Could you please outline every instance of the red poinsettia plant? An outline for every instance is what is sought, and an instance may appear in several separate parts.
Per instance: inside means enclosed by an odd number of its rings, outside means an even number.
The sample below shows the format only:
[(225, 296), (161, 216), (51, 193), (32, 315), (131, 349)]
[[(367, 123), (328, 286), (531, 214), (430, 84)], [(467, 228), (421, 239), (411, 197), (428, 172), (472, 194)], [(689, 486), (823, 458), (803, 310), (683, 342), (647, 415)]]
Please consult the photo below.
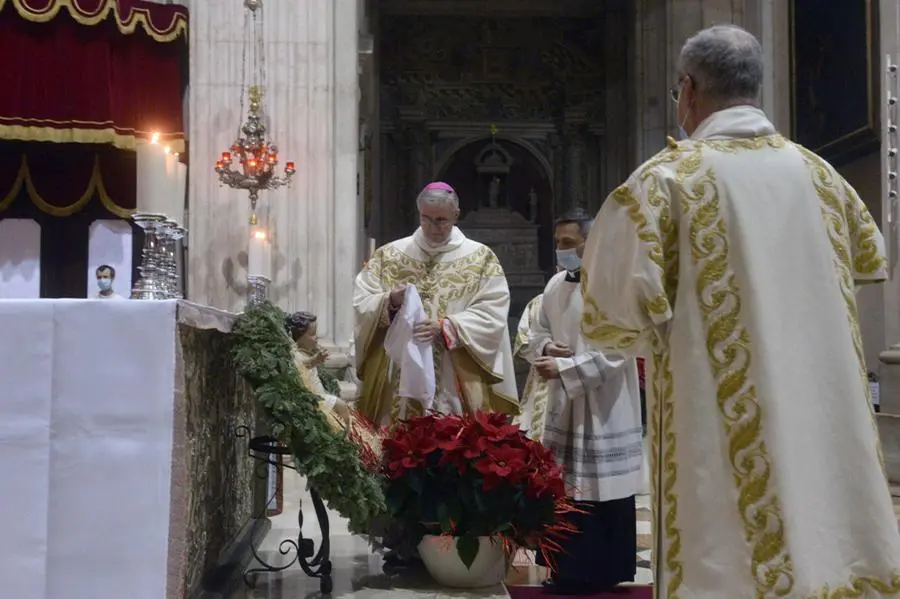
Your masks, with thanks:
[(563, 471), (547, 448), (529, 438), (515, 425), (509, 425), (505, 415), (478, 412), (473, 415), (459, 416), (432, 414), (403, 421), (383, 442), (383, 466), (387, 481), (386, 497), (389, 516), (402, 527), (407, 543), (416, 544), (426, 535), (444, 535), (458, 538), (456, 546), (461, 559), (468, 568), (474, 562), (479, 546), (478, 537), (497, 538), (510, 554), (520, 547), (540, 551), (552, 565), (552, 553), (560, 549), (555, 539), (558, 535), (573, 532), (565, 522), (564, 514), (575, 509), (566, 497)]

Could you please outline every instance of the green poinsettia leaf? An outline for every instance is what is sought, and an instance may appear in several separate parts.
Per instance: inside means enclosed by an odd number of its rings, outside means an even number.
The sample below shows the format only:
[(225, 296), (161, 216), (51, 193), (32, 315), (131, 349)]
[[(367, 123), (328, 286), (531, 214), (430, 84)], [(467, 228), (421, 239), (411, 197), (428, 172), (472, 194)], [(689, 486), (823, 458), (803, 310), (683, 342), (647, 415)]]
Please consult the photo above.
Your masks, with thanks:
[(456, 548), (457, 546), (457, 552), (461, 560), (468, 570), (470, 569), (478, 554), (480, 544), (478, 537), (466, 536), (458, 537)]

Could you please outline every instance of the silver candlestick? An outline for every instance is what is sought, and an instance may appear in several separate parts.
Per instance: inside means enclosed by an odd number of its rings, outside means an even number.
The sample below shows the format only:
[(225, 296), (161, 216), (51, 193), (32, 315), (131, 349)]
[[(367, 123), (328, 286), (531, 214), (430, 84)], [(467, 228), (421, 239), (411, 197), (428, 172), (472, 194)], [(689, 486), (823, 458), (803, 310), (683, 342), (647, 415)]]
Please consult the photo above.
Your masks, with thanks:
[(254, 306), (268, 299), (268, 290), (271, 282), (269, 278), (259, 275), (248, 275), (248, 295), (247, 299), (248, 307)]
[(185, 229), (173, 220), (167, 220), (162, 224), (161, 243), (163, 258), (164, 283), (170, 299), (182, 299), (181, 286), (181, 270), (178, 265), (178, 241), (184, 237)]
[(134, 284), (131, 294), (131, 299), (156, 300), (169, 299), (168, 292), (163, 273), (163, 265), (162, 240), (160, 234), (162, 230), (162, 224), (166, 219), (166, 215), (153, 213), (135, 213), (132, 217), (134, 221), (144, 232), (144, 240), (139, 271), (142, 277)]

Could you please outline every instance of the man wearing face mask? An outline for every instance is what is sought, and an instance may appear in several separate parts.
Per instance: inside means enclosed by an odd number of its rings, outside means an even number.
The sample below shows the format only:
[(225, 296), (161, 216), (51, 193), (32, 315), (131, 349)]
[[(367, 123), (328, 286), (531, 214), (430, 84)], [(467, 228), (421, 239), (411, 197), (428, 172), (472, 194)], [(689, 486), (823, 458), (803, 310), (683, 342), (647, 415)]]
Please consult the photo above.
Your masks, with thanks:
[(115, 278), (115, 269), (111, 266), (105, 264), (98, 267), (95, 272), (96, 280), (99, 290), (93, 297), (95, 299), (124, 299), (114, 291), (113, 286)]
[(414, 344), (433, 348), (435, 392), (431, 409), (448, 413), (469, 413), (478, 410), (517, 414), (519, 409), (508, 323), (510, 296), (505, 274), (494, 252), (485, 245), (468, 238), (455, 226), (460, 213), (458, 195), (448, 183), (434, 182), (427, 185), (416, 198), (420, 226), (412, 235), (389, 243), (376, 250), (356, 279), (354, 301), (357, 323), (355, 338), (357, 373), (363, 385), (357, 407), (376, 424), (390, 426), (400, 420), (423, 414), (425, 403), (414, 398), (399, 397), (401, 364), (389, 358), (384, 347), (387, 331), (406, 303), (408, 284), (416, 287), (427, 318), (413, 325)]
[(534, 354), (529, 357), (538, 374), (548, 382), (548, 401), (542, 440), (565, 468), (567, 487), (583, 512), (569, 516), (580, 533), (566, 538), (556, 558), (558, 569), (547, 585), (557, 594), (577, 594), (603, 592), (623, 582), (633, 581), (636, 573), (636, 516), (635, 496), (642, 488), (642, 433), (638, 379), (636, 362), (613, 352), (603, 353), (589, 346), (581, 334), (582, 298), (580, 289), (581, 259), (586, 238), (591, 227), (591, 217), (583, 210), (577, 208), (558, 221), (554, 232), (558, 265), (563, 269), (548, 282), (543, 295), (540, 315), (532, 325), (528, 348)]
[(656, 522), (655, 582), (660, 598), (720, 599), (724, 597), (900, 597), (900, 539), (869, 397), (855, 297), (856, 285), (883, 281), (887, 274), (883, 239), (867, 208), (853, 188), (824, 159), (779, 135), (758, 106), (765, 62), (757, 39), (736, 26), (715, 26), (690, 37), (681, 51), (675, 89), (678, 121), (690, 138), (670, 143), (611, 194), (600, 211), (585, 250), (583, 332), (597, 349), (647, 356), (650, 369), (648, 417)]

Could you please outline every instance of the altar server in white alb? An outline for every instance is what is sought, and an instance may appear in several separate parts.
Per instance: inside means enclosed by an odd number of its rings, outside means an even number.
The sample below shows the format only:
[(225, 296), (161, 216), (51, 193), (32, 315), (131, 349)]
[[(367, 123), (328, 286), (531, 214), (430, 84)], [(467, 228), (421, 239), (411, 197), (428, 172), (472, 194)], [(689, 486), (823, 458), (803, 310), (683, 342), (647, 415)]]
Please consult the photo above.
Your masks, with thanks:
[(565, 467), (567, 487), (583, 512), (570, 516), (580, 533), (568, 537), (562, 544), (563, 551), (555, 556), (559, 568), (547, 585), (558, 594), (578, 594), (600, 592), (623, 582), (633, 581), (636, 573), (636, 516), (635, 496), (642, 484), (642, 432), (637, 367), (634, 359), (627, 359), (614, 352), (601, 352), (589, 346), (580, 333), (583, 305), (579, 284), (582, 254), (591, 219), (583, 209), (576, 209), (558, 222), (555, 231), (558, 265), (564, 269), (550, 280), (544, 291), (539, 318), (532, 325), (529, 347), (533, 366), (548, 383), (548, 400), (542, 442), (553, 451), (558, 462)]
[(675, 97), (679, 121), (689, 137), (670, 145), (642, 166), (608, 198), (599, 213), (585, 251), (583, 332), (598, 348), (652, 357), (649, 415), (659, 555), (655, 556), (660, 597), (703, 599), (893, 597), (900, 594), (900, 540), (869, 397), (854, 287), (886, 278), (883, 239), (861, 198), (827, 161), (779, 135), (758, 106), (764, 59), (754, 36), (735, 26), (718, 26), (701, 31), (687, 41), (680, 54)]

